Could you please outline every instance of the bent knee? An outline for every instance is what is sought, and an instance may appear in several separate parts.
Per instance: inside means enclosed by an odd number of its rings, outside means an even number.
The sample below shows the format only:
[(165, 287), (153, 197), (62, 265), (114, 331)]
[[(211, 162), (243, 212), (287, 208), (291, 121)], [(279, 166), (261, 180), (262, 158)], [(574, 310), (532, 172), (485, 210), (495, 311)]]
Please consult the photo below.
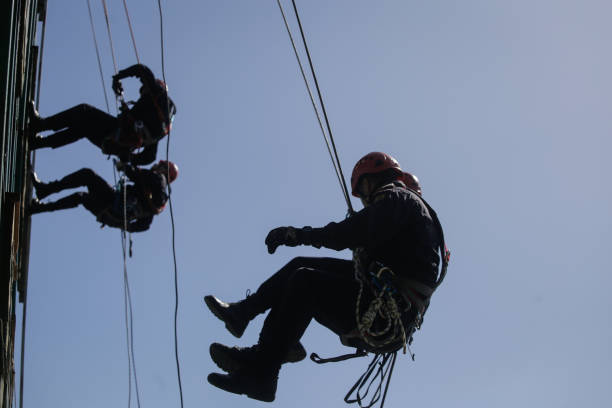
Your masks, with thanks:
[(88, 177), (97, 177), (97, 175), (92, 169), (88, 168), (83, 168), (79, 170), (75, 173), (81, 176)]
[(309, 262), (307, 261), (311, 258), (300, 256), (292, 259), (292, 260), (287, 264), (293, 268), (291, 269), (296, 269), (305, 267)]

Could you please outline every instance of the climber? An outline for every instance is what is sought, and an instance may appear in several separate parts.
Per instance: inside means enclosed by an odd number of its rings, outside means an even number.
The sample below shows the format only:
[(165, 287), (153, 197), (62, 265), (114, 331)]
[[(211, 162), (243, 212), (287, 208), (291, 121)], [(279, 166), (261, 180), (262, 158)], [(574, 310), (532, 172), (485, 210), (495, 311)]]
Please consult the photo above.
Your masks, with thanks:
[[(86, 138), (101, 149), (103, 153), (118, 156), (122, 161), (137, 165), (151, 164), (155, 159), (159, 140), (168, 134), (176, 109), (174, 104), (167, 94), (167, 86), (162, 80), (156, 79), (151, 70), (142, 64), (136, 64), (117, 73), (113, 78), (112, 88), (122, 102), (120, 114), (116, 117), (87, 104), (80, 104), (52, 116), (41, 118), (32, 103), (29, 108), (30, 124), (30, 148), (34, 150), (46, 147), (56, 148)], [(123, 102), (123, 88), (120, 80), (128, 77), (136, 77), (141, 81), (140, 96), (136, 102)], [(58, 131), (44, 138), (36, 134), (46, 130)], [(142, 146), (143, 150), (139, 153), (133, 153)], [(134, 105), (129, 108), (128, 103)]]
[[(269, 402), (274, 400), (280, 367), (285, 362), (297, 360), (300, 339), (313, 318), (340, 336), (343, 344), (376, 351), (384, 348), (396, 350), (407, 343), (414, 329), (418, 328), (440, 276), (438, 269), (440, 258), (438, 252), (443, 246), (443, 233), (434, 211), (419, 195), (418, 179), (402, 171), (398, 162), (386, 153), (373, 152), (366, 155), (355, 165), (351, 178), (352, 194), (362, 200), (365, 208), (339, 223), (332, 222), (322, 228), (305, 228), (282, 227), (271, 230), (265, 240), (269, 253), (274, 253), (278, 246), (307, 245), (341, 250), (350, 248), (354, 255), (352, 261), (332, 258), (295, 258), (264, 282), (257, 291), (239, 302), (226, 303), (210, 295), (205, 298), (207, 305), (215, 316), (222, 320), (231, 333), (239, 337), (255, 316), (269, 310), (256, 345), (246, 348), (230, 347), (217, 343), (210, 345), (211, 359), (228, 374), (211, 373), (207, 380), (213, 385), (226, 391)], [(371, 270), (380, 279), (389, 276), (390, 297), (398, 310), (393, 333), (384, 339), (372, 337), (363, 329), (356, 312), (372, 302), (377, 294), (369, 279)], [(368, 328), (373, 333), (380, 331), (388, 322), (377, 317)], [(381, 274), (384, 269), (392, 273)]]
[[(142, 169), (117, 161), (117, 168), (125, 173), (127, 177), (132, 183), (121, 184), (116, 188), (112, 187), (91, 169), (84, 168), (68, 175), (59, 180), (46, 183), (41, 182), (33, 173), (33, 182), (38, 200), (33, 200), (29, 207), (30, 214), (73, 208), (81, 204), (95, 216), (104, 225), (124, 229), (130, 232), (140, 232), (148, 229), (155, 215), (159, 214), (164, 208), (168, 198), (166, 191), (168, 183), (172, 183), (178, 177), (178, 167), (172, 162), (161, 160), (149, 169)], [(54, 193), (82, 186), (87, 187), (88, 192), (77, 192), (53, 202), (42, 203), (38, 201)], [(124, 227), (127, 221), (127, 229)]]

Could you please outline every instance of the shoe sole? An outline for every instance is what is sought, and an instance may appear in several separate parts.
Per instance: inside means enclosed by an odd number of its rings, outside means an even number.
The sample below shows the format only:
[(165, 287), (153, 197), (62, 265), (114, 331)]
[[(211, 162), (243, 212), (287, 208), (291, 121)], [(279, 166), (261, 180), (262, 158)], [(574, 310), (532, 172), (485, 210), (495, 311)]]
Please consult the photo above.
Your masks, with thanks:
[(216, 373), (211, 373), (207, 379), (210, 384), (224, 391), (240, 395), (245, 395), (249, 398), (265, 402), (273, 402), (275, 399), (275, 395), (263, 395), (237, 389), (226, 386), (229, 385), (221, 381), (217, 381), (215, 378)]
[(227, 330), (235, 337), (240, 338), (245, 331), (239, 332), (233, 328), (234, 327), (224, 319), (224, 317), (218, 310), (218, 305), (216, 301), (213, 296), (208, 295), (204, 297), (204, 301), (211, 313), (224, 323)]

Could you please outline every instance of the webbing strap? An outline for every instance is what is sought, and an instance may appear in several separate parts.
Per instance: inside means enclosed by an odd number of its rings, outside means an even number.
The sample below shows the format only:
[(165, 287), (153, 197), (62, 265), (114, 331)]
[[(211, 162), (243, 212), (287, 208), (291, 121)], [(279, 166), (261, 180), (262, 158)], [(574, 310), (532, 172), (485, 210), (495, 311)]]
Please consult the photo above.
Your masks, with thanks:
[[(361, 408), (369, 408), (376, 404), (380, 399), (383, 385), (386, 381), (380, 407), (383, 408), (396, 359), (396, 352), (388, 353), (376, 354), (368, 367), (351, 388), (343, 400), (349, 404), (357, 402)], [(378, 385), (373, 389), (374, 393), (370, 398), (369, 402), (364, 403), (364, 401), (369, 395), (373, 385), (378, 379)], [(351, 397), (354, 393), (355, 397)]]
[(362, 349), (356, 349), (355, 353), (351, 353), (340, 355), (335, 357), (327, 358), (322, 358), (316, 353), (311, 353), (310, 358), (312, 361), (318, 364), (323, 364), (333, 362), (338, 362), (343, 361), (354, 358), (366, 356), (368, 352)]

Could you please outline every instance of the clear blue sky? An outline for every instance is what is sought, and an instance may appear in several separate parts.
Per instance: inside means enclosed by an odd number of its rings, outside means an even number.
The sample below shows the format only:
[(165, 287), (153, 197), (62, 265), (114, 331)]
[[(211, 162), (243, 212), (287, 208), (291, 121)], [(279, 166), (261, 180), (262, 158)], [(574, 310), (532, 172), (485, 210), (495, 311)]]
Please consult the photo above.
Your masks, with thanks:
[[(415, 363), (405, 356), (399, 358), (387, 402), (387, 407), (608, 407), (611, 403), (609, 385), (612, 374), (612, 282), (608, 258), (612, 221), (611, 152), (612, 112), (612, 3), (599, 0), (376, 1), (298, 1), (344, 169), (349, 174), (355, 161), (373, 149), (389, 152), (421, 179), (425, 196), (440, 215), (453, 256), (447, 279), (435, 295), (422, 331), (414, 337)], [(346, 210), (275, 1), (164, 2), (167, 82), (178, 108), (169, 157), (180, 165), (180, 175), (173, 188), (180, 293), (179, 340), (186, 407), (245, 407), (263, 404), (209, 387), (205, 376), (216, 368), (207, 355), (211, 341), (247, 346), (256, 341), (262, 319), (255, 320), (241, 339), (234, 339), (203, 306), (202, 296), (211, 293), (236, 301), (294, 256), (320, 254), (348, 258), (350, 253), (304, 248), (282, 248), (271, 257), (262, 242), (269, 229), (280, 225), (319, 226), (343, 218)], [(127, 405), (127, 360), (123, 308), (122, 263), (119, 231), (100, 227), (86, 210), (78, 209), (35, 216), (32, 227), (24, 407), (122, 407)], [(177, 407), (179, 403), (173, 351), (174, 295), (169, 211), (158, 216), (148, 233), (133, 234), (134, 256), (128, 264), (134, 304), (136, 357), (142, 407)], [(45, 116), (82, 102), (105, 108), (85, 1), (68, 4), (49, 2), (40, 113)], [(368, 362), (364, 359), (321, 367), (307, 361), (282, 368), (275, 407), (343, 406), (342, 396)], [(82, 167), (91, 167), (112, 182), (111, 162), (86, 140), (57, 150), (39, 150), (36, 169), (42, 180), (53, 180)], [(141, 60), (161, 76), (157, 2), (129, 0)], [(121, 2), (108, 2), (119, 66), (135, 63)], [(346, 351), (332, 333), (313, 323), (302, 340), (309, 351), (331, 356)], [(113, 72), (100, 5), (93, 0), (95, 22), (108, 86)]]

